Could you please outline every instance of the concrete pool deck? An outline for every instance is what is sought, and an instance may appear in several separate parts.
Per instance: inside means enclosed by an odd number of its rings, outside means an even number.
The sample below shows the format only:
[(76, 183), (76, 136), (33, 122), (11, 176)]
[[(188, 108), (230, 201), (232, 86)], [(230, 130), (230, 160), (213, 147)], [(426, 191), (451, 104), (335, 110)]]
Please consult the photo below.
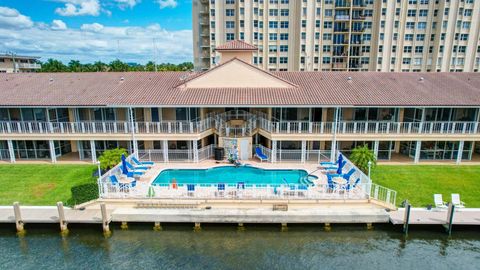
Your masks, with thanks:
[[(142, 183), (146, 183), (151, 184), (155, 179), (163, 170), (170, 169), (208, 169), (213, 167), (226, 166), (235, 166), (225, 161), (219, 162), (212, 160), (207, 160), (197, 163), (157, 163), (150, 169), (146, 171), (144, 175), (140, 177), (138, 181)], [(276, 169), (287, 170), (291, 169), (296, 170), (304, 170), (311, 175), (318, 177), (318, 184), (327, 184), (326, 176), (319, 170), (319, 165), (312, 163), (301, 164), (297, 163), (278, 163), (260, 162), (257, 160), (252, 159), (247, 161), (242, 162), (242, 165), (249, 165), (257, 168), (266, 169)]]

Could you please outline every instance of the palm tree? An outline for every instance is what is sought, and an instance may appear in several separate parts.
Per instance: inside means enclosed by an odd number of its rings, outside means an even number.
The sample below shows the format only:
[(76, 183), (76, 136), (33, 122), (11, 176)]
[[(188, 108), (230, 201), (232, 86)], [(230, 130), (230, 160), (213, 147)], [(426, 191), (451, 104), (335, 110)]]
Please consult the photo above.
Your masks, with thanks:
[(369, 149), (367, 145), (362, 145), (364, 146), (359, 146), (353, 149), (351, 154), (349, 158), (357, 167), (365, 173), (368, 173), (368, 164), (370, 161), (372, 167), (376, 165), (376, 159), (374, 153)]

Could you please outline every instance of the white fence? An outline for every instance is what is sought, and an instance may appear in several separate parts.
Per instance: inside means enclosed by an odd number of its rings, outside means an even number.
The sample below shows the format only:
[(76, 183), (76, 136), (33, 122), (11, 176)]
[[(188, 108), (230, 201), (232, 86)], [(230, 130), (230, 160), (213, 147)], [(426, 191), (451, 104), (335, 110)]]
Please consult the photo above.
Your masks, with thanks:
[[(338, 187), (333, 187), (328, 184), (317, 184), (308, 186), (304, 184), (281, 185), (259, 184), (228, 184), (219, 185), (219, 183), (213, 184), (160, 184), (150, 185), (146, 182), (139, 182), (133, 187), (129, 185), (117, 184), (113, 184), (110, 179), (110, 174), (121, 175), (121, 163), (98, 179), (100, 198), (181, 198), (210, 199), (214, 198), (235, 199), (340, 199), (374, 199), (385, 203), (394, 208), (396, 201), (396, 192), (390, 189), (372, 183), (371, 179), (362, 172), (350, 161), (345, 157), (346, 164), (343, 169), (343, 173), (347, 173), (352, 169), (356, 170), (351, 176), (347, 185)], [(199, 150), (199, 159), (210, 158), (213, 154), (214, 145), (209, 146)], [(144, 152), (139, 155), (141, 159), (145, 159), (146, 155), (150, 155), (150, 161), (153, 153)], [(269, 155), (268, 148), (261, 147), (264, 155)], [(131, 156), (126, 159), (130, 160)]]
[[(153, 150), (139, 150), (138, 153), (140, 159), (145, 160), (159, 162), (195, 162), (195, 154), (193, 149), (167, 149), (166, 154), (164, 149), (155, 149)], [(214, 148), (217, 146), (212, 144), (202, 148), (198, 150), (198, 162), (203, 161), (212, 158), (214, 155)]]

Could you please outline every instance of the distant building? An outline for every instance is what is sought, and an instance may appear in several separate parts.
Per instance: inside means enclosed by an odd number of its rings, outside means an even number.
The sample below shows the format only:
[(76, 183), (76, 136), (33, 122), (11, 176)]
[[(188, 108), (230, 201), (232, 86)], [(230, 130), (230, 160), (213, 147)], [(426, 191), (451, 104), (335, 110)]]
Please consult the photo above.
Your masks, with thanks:
[(480, 67), (480, 48), (479, 44), (480, 26), (480, 1), (467, 0), (309, 0), (193, 0), (193, 36), (195, 68), (200, 71), (214, 66), (218, 54), (215, 49), (229, 41), (242, 40), (258, 48), (253, 57), (253, 64), (265, 70), (274, 71), (363, 71), (426, 72), (477, 72)]
[(33, 56), (25, 56), (10, 54), (0, 54), (0, 73), (24, 73), (35, 72), (41, 68), (41, 65), (36, 62), (41, 57)]

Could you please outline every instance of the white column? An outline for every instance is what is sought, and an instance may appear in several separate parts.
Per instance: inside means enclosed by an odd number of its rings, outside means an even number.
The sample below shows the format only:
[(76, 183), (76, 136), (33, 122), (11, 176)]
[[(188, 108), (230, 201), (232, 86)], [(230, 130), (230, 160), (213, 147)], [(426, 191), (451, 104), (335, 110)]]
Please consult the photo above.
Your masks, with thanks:
[(52, 164), (53, 163), (57, 163), (56, 155), (55, 150), (55, 145), (53, 140), (49, 140), (49, 147), (51, 159)]
[(167, 163), (169, 161), (168, 158), (168, 142), (167, 140), (163, 140), (162, 142), (163, 158), (165, 163)]
[(459, 165), (461, 163), (462, 157), (464, 146), (464, 141), (460, 141), (459, 144), (459, 146), (456, 160), (456, 164)]
[(10, 162), (13, 163), (17, 162), (16, 161), (15, 158), (14, 147), (13, 149), (13, 144), (12, 140), (8, 140), (7, 142), (10, 159)]
[(422, 142), (421, 141), (417, 141), (416, 144), (415, 153), (414, 162), (415, 164), (419, 163), (420, 157), (421, 146)]
[(379, 145), (379, 141), (377, 140), (378, 141), (374, 141), (374, 153), (375, 159), (378, 159)]
[(199, 161), (198, 144), (198, 140), (194, 140), (192, 141), (193, 155), (193, 161), (196, 163), (200, 162)]
[(131, 126), (131, 130), (133, 147), (133, 153), (138, 160), (138, 144), (137, 140), (135, 136), (136, 131), (135, 128), (135, 121), (133, 112), (133, 108), (129, 108), (129, 110), (130, 118), (129, 116)]
[(335, 108), (334, 118), (333, 129), (333, 137), (332, 141), (331, 154), (330, 161), (333, 162), (335, 161), (336, 157), (337, 146), (337, 142), (336, 138), (339, 121), (339, 108)]
[(277, 152), (277, 142), (276, 140), (272, 140), (271, 143), (271, 148), (272, 146), (271, 153), (271, 162), (274, 163), (276, 162), (277, 158), (276, 154)]
[(138, 142), (139, 141), (135, 140), (133, 142), (132, 140), (133, 149), (133, 153), (138, 160)]
[(306, 161), (306, 142), (307, 141), (303, 140), (301, 142), (301, 163), (305, 163)]
[(95, 142), (94, 140), (90, 140), (90, 148), (92, 161), (93, 163), (97, 163), (96, 149)]
[(77, 142), (77, 148), (79, 155), (79, 159), (82, 160), (84, 159), (84, 151), (83, 146), (81, 141), (77, 141), (76, 144)]

